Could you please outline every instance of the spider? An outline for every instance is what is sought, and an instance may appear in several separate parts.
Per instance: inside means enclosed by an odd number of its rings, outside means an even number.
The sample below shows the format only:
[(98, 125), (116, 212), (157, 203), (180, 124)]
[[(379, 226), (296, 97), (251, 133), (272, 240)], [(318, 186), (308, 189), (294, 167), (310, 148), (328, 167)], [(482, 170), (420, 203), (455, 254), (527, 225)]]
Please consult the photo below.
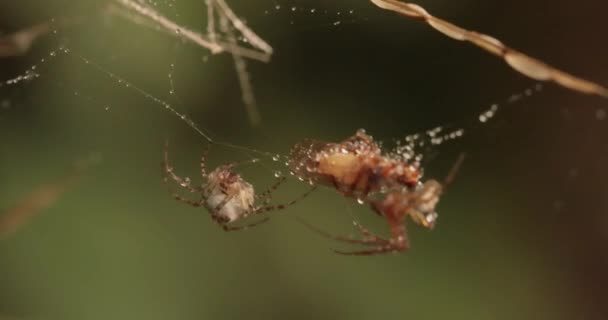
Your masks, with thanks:
[[(269, 211), (286, 209), (306, 197), (315, 190), (315, 186), (295, 199), (284, 204), (269, 205), (271, 195), (285, 180), (285, 176), (278, 176), (273, 184), (262, 193), (256, 194), (253, 186), (234, 171), (237, 162), (219, 166), (208, 174), (206, 168), (206, 160), (209, 150), (210, 144), (203, 154), (200, 161), (201, 175), (207, 182), (199, 186), (192, 186), (190, 178), (176, 175), (168, 159), (168, 143), (166, 141), (164, 151), (164, 160), (162, 164), (164, 175), (164, 180), (167, 184), (170, 178), (187, 191), (200, 194), (200, 200), (194, 201), (183, 197), (169, 189), (169, 191), (175, 199), (195, 207), (203, 207), (209, 211), (212, 219), (225, 231), (234, 231), (246, 229), (259, 225), (268, 221), (268, 217), (255, 222), (239, 226), (231, 225), (231, 223), (249, 216), (264, 213)], [(256, 204), (257, 199), (261, 204)]]
[(354, 251), (348, 251), (332, 250), (336, 253), (346, 255), (372, 255), (409, 250), (409, 241), (404, 219), (408, 216), (417, 224), (429, 229), (433, 229), (438, 216), (435, 209), (441, 195), (446, 187), (450, 184), (464, 159), (464, 155), (461, 154), (443, 183), (430, 179), (413, 190), (402, 189), (389, 192), (384, 198), (370, 201), (370, 205), (375, 212), (387, 220), (391, 236), (387, 239), (373, 233), (354, 220), (354, 225), (364, 238), (358, 239), (350, 237), (332, 235), (300, 219), (298, 220), (316, 232), (326, 237), (339, 241), (371, 247), (370, 249)]
[(294, 146), (291, 151), (289, 165), (293, 173), (302, 179), (307, 179), (316, 184), (334, 187), (340, 193), (349, 197), (356, 197), (361, 202), (366, 202), (369, 194), (381, 191), (387, 188), (401, 188), (414, 189), (418, 184), (422, 174), (417, 164), (409, 164), (403, 159), (383, 154), (380, 147), (363, 129), (359, 129), (356, 134), (339, 143), (329, 143), (310, 139)]

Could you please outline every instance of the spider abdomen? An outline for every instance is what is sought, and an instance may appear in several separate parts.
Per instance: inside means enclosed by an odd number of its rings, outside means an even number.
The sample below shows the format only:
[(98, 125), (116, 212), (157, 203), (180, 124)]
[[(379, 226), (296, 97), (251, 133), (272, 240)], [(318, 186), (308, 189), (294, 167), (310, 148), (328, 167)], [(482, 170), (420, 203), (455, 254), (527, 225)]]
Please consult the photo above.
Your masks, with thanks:
[[(226, 181), (225, 176), (230, 174), (223, 172), (217, 172), (217, 170), (209, 175), (209, 187), (207, 190), (208, 193), (206, 201), (206, 206), (210, 213), (223, 221), (231, 222), (248, 215), (252, 210), (254, 206), (255, 196), (255, 192), (253, 186), (237, 176), (230, 175), (232, 179)], [(213, 183), (217, 177), (221, 177), (225, 180), (217, 181), (219, 183)]]

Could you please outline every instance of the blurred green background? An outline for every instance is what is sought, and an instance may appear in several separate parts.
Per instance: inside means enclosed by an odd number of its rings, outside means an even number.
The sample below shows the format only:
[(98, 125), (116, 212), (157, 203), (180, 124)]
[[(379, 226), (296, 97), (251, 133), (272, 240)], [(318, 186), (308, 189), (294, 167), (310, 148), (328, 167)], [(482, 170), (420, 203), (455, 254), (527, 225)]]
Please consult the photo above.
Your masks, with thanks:
[[(366, 1), (276, 0), (229, 1), (232, 6), (276, 51), (270, 63), (248, 63), (263, 122), (256, 129), (249, 125), (230, 55), (209, 56), (208, 52), (167, 35), (117, 17), (95, 13), (101, 2), (47, 1), (26, 0), (0, 3), (0, 29), (8, 33), (54, 17), (85, 16), (85, 22), (41, 39), (26, 56), (0, 60), (2, 80), (11, 78), (37, 63), (41, 77), (33, 82), (0, 88), (0, 208), (7, 208), (36, 187), (63, 175), (75, 160), (95, 152), (104, 160), (86, 172), (78, 184), (11, 237), (0, 240), (0, 319), (312, 319), (370, 319), (379, 317), (405, 319), (607, 319), (608, 268), (608, 136), (605, 100), (576, 94), (548, 84), (540, 93), (515, 104), (505, 103), (509, 96), (535, 84), (514, 72), (501, 61), (470, 46), (447, 39), (422, 24), (381, 10)], [(171, 140), (170, 155), (178, 172), (198, 182), (198, 162), (206, 141), (165, 109), (72, 55), (58, 55), (48, 63), (39, 63), (61, 44), (183, 111), (217, 139), (273, 153), (287, 154), (290, 146), (306, 137), (338, 142), (362, 127), (384, 142), (439, 125), (465, 128), (465, 138), (430, 150), (425, 163), (426, 177), (443, 178), (460, 152), (468, 156), (456, 180), (440, 201), (438, 227), (431, 232), (408, 223), (412, 247), (408, 253), (370, 257), (335, 256), (328, 248), (339, 245), (310, 232), (292, 218), (297, 215), (337, 235), (351, 232), (351, 214), (374, 231), (386, 232), (385, 222), (368, 209), (325, 188), (282, 214), (271, 213), (271, 222), (246, 232), (225, 233), (215, 226), (206, 212), (173, 200), (163, 184), (159, 167), (164, 139)], [(608, 26), (605, 14), (608, 4), (596, 0), (566, 1), (460, 1), (432, 0), (419, 3), (429, 11), (464, 26), (491, 34), (520, 50), (600, 83), (608, 83), (608, 47), (602, 39)], [(181, 24), (200, 30), (206, 23), (202, 0), (157, 1), (157, 9)], [(266, 158), (261, 164), (242, 166), (241, 171), (260, 190), (272, 182), (274, 170), (287, 170)], [(250, 157), (227, 148), (213, 147), (209, 166)], [(305, 191), (307, 186), (291, 178), (273, 197), (284, 202)], [(494, 103), (503, 105), (495, 119), (482, 127), (476, 122), (477, 115)], [(171, 95), (168, 77), (172, 63), (175, 95)]]

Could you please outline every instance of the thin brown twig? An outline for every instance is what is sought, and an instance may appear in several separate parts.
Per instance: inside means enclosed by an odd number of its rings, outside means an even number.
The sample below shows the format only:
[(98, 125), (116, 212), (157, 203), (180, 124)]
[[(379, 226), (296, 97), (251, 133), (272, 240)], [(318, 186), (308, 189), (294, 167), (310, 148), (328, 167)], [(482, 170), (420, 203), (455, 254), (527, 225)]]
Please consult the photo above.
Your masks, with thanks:
[(62, 195), (76, 183), (84, 171), (91, 163), (97, 161), (93, 158), (76, 163), (72, 169), (66, 174), (48, 183), (42, 184), (26, 195), (0, 214), (0, 238), (10, 236), (33, 219), (37, 214), (55, 204)]
[[(249, 73), (247, 70), (247, 65), (245, 59), (236, 53), (232, 53), (232, 55), (241, 91), (242, 100), (249, 118), (250, 123), (254, 126), (261, 124), (261, 116), (258, 109)], [(220, 16), (220, 25), (222, 32), (226, 33), (230, 44), (237, 47), (236, 39), (234, 33), (230, 28), (228, 17)]]
[(423, 8), (416, 4), (394, 0), (369, 0), (374, 4), (383, 9), (395, 12), (408, 17), (422, 21), (441, 33), (453, 39), (461, 41), (467, 41), (484, 50), (502, 58), (510, 67), (524, 75), (536, 80), (553, 82), (565, 88), (587, 94), (597, 95), (608, 99), (608, 88), (598, 84), (575, 76), (555, 68), (543, 62), (507, 46), (497, 39), (490, 36), (475, 31), (467, 30), (430, 14)]
[[(167, 18), (148, 6), (132, 0), (115, 0), (120, 4), (152, 20), (164, 29), (173, 33), (182, 38), (192, 42), (202, 47), (207, 49), (213, 54), (218, 54), (224, 52), (229, 52), (250, 59), (265, 62), (269, 62), (272, 51), (259, 50), (255, 50), (238, 46), (234, 46), (229, 43), (220, 41), (216, 41), (190, 29), (179, 25), (171, 20)], [(245, 37), (254, 35), (256, 36), (248, 40), (253, 41), (253, 45), (259, 45), (264, 42), (255, 41), (256, 39), (261, 40), (257, 35), (248, 29), (252, 33), (244, 34)]]

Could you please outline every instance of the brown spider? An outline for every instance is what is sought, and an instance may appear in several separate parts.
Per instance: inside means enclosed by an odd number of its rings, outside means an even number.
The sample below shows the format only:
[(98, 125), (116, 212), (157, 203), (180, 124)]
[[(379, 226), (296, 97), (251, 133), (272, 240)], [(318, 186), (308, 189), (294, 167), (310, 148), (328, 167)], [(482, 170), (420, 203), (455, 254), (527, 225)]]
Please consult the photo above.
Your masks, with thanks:
[[(210, 173), (206, 173), (206, 162), (209, 146), (201, 157), (200, 165), (202, 178), (207, 181), (199, 187), (191, 185), (191, 180), (187, 177), (183, 178), (175, 174), (168, 161), (168, 141), (164, 150), (164, 160), (162, 166), (164, 174), (164, 180), (167, 184), (170, 178), (187, 191), (200, 194), (200, 200), (196, 201), (187, 199), (169, 190), (173, 197), (177, 200), (188, 204), (194, 207), (205, 207), (210, 213), (212, 219), (222, 227), (224, 231), (232, 231), (241, 230), (256, 226), (268, 221), (267, 217), (252, 223), (240, 226), (234, 226), (229, 224), (243, 218), (275, 210), (282, 210), (296, 203), (314, 191), (316, 187), (312, 188), (297, 198), (285, 204), (269, 205), (271, 195), (285, 180), (285, 176), (278, 176), (273, 184), (264, 192), (256, 194), (253, 186), (234, 171), (235, 163), (219, 166)], [(257, 200), (261, 201), (259, 205), (254, 204)]]
[(409, 241), (405, 225), (405, 219), (407, 215), (416, 223), (428, 229), (433, 229), (438, 216), (435, 210), (440, 196), (455, 175), (464, 159), (464, 155), (461, 155), (453, 167), (443, 183), (430, 179), (413, 190), (404, 189), (391, 191), (383, 199), (370, 201), (371, 206), (376, 213), (386, 218), (389, 225), (391, 237), (386, 239), (371, 232), (354, 220), (354, 224), (363, 237), (361, 240), (350, 237), (332, 235), (319, 229), (300, 219), (302, 223), (318, 233), (335, 240), (372, 247), (371, 249), (355, 251), (344, 251), (334, 250), (337, 254), (352, 255), (370, 255), (409, 250)]
[(366, 201), (369, 194), (388, 188), (401, 188), (414, 189), (419, 183), (422, 173), (418, 166), (407, 163), (404, 159), (383, 154), (379, 145), (361, 128), (352, 136), (340, 143), (329, 143), (310, 139), (294, 146), (291, 151), (289, 165), (293, 173), (300, 178), (308, 180), (314, 183), (333, 187), (345, 196), (357, 198), (361, 201)]

